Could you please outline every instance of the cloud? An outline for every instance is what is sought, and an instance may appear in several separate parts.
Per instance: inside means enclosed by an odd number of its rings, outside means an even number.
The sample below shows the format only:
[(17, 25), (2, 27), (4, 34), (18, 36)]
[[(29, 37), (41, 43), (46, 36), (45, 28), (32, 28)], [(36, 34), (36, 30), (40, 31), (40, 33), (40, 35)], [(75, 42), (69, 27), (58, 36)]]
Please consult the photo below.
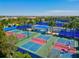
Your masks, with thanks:
[(66, 1), (74, 2), (79, 1), (79, 0), (68, 0)]
[(47, 10), (49, 11), (36, 12), (30, 12), (26, 13), (28, 12), (24, 12), (20, 13), (22, 12), (18, 13), (19, 12), (13, 13), (5, 13), (1, 15), (5, 15), (8, 16), (6, 15), (11, 16), (79, 16), (79, 10)]
[(47, 16), (79, 16), (79, 10), (51, 10), (49, 11), (43, 12), (38, 14), (38, 15)]

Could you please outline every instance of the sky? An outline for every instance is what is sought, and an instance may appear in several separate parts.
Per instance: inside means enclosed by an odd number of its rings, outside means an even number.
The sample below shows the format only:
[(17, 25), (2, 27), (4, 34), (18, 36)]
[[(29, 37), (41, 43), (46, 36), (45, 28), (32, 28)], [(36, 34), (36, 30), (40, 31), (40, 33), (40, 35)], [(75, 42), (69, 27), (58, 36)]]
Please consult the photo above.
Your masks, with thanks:
[(63, 16), (61, 15), (67, 16), (65, 15), (69, 16), (67, 15), (75, 16), (79, 16), (79, 0), (0, 0), (0, 15), (11, 16)]

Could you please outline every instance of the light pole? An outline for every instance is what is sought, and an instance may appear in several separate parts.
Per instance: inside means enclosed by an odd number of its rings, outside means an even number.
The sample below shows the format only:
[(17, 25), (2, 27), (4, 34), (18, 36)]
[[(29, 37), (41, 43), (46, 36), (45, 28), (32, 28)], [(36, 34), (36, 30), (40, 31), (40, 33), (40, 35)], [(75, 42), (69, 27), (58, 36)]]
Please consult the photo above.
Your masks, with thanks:
[(28, 30), (28, 39), (30, 35), (29, 36), (31, 29), (31, 28), (26, 29)]

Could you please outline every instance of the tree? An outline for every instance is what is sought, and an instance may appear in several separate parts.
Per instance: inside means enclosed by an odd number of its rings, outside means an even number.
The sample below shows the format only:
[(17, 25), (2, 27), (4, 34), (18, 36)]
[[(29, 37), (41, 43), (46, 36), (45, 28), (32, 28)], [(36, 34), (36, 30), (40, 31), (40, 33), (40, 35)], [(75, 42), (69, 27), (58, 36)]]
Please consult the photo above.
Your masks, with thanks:
[(38, 17), (34, 18), (34, 19), (36, 23), (39, 22), (40, 22), (40, 17)]
[(16, 53), (12, 56), (15, 58), (15, 57), (18, 58), (31, 58), (31, 56), (27, 53), (23, 54), (20, 52), (14, 52)]
[[(29, 58), (31, 56), (28, 54), (23, 54), (21, 53), (19, 54), (17, 53), (16, 55), (17, 50), (16, 52), (17, 48), (15, 45), (18, 41), (15, 36), (9, 36), (9, 37), (5, 35), (4, 31), (0, 31), (0, 53), (3, 53), (1, 54), (8, 58), (10, 58), (11, 56), (11, 58), (15, 57), (16, 59), (17, 55), (18, 55), (18, 59), (19, 57), (24, 57), (22, 58), (27, 57)], [(19, 55), (21, 54), (23, 55), (21, 56)]]
[(2, 26), (7, 25), (8, 25), (8, 21), (7, 23), (6, 19), (2, 20), (1, 19), (1, 23), (4, 25)]
[(46, 18), (45, 16), (45, 21), (49, 21), (51, 18), (51, 16), (47, 16)]
[(52, 20), (50, 21), (49, 22), (49, 26), (51, 26), (51, 30), (52, 32), (54, 25), (55, 27), (55, 22)]
[[(16, 38), (13, 37), (15, 36), (8, 37), (5, 35), (0, 34), (2, 35), (0, 41), (1, 45), (0, 43), (1, 49), (0, 47), (0, 52), (2, 52), (4, 56), (5, 55), (7, 57), (12, 57), (12, 55), (16, 50), (15, 44), (16, 42)], [(0, 31), (0, 33), (1, 33), (1, 32)]]

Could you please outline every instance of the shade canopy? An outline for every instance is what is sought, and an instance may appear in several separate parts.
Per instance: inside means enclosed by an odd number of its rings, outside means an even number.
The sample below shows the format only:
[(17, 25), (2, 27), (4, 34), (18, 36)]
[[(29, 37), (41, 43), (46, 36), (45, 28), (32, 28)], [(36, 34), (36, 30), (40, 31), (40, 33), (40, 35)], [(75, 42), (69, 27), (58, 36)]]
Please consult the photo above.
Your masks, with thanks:
[(40, 25), (48, 25), (48, 22), (38, 22), (35, 24)]
[(3, 28), (4, 31), (8, 31), (13, 30), (17, 28), (17, 26), (13, 26), (9, 27)]
[(34, 28), (37, 29), (46, 29), (50, 28), (50, 26), (44, 25), (35, 25)]
[(71, 39), (71, 37), (75, 38), (79, 38), (79, 31), (75, 30), (71, 30), (69, 31), (65, 30), (61, 30), (59, 33), (59, 35), (65, 36), (66, 37), (70, 37)]
[(26, 25), (17, 26), (17, 29), (24, 29), (31, 28), (33, 26), (30, 24), (24, 24)]

